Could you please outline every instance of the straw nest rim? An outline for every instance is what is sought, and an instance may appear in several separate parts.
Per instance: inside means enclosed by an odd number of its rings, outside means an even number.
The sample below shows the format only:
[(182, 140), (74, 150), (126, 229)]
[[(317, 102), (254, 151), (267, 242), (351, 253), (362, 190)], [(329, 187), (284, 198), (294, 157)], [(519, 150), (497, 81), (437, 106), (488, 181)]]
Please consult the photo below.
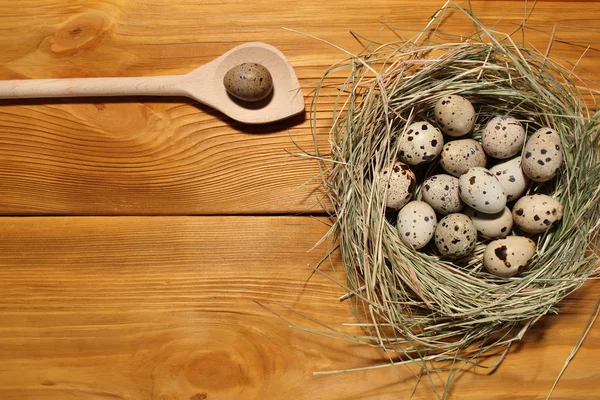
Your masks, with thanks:
[[(346, 271), (348, 296), (353, 299), (353, 311), (366, 331), (364, 335), (353, 337), (356, 341), (375, 344), (387, 352), (393, 364), (408, 361), (462, 361), (478, 365), (480, 358), (487, 354), (505, 355), (512, 342), (520, 339), (528, 328), (546, 314), (558, 312), (557, 304), (589, 279), (598, 275), (597, 239), (600, 220), (600, 155), (598, 149), (600, 133), (600, 112), (589, 109), (585, 100), (599, 93), (587, 85), (588, 80), (576, 74), (576, 66), (566, 68), (538, 51), (515, 44), (510, 36), (489, 30), (467, 11), (459, 7), (474, 23), (476, 34), (462, 40), (435, 42), (433, 19), (424, 31), (411, 39), (369, 47), (359, 55), (332, 67), (324, 75), (314, 97), (313, 112), (317, 111), (321, 91), (329, 74), (349, 68), (348, 78), (338, 89), (330, 135), (330, 154), (317, 154), (326, 192), (333, 207), (334, 222), (328, 235), (338, 241)], [(435, 125), (432, 109), (436, 99), (447, 94), (459, 94), (473, 101), (478, 115), (474, 138), (488, 119), (496, 115), (509, 114), (521, 120), (530, 134), (540, 127), (549, 126), (559, 132), (563, 144), (565, 161), (557, 177), (548, 183), (530, 185), (527, 193), (547, 193), (560, 200), (564, 207), (564, 217), (559, 226), (543, 234), (529, 236), (536, 241), (537, 252), (525, 271), (512, 278), (497, 278), (482, 269), (481, 257), (487, 241), (479, 240), (472, 256), (455, 262), (440, 257), (432, 246), (417, 252), (402, 243), (379, 192), (377, 172), (394, 159), (397, 152), (393, 134), (412, 121), (424, 119)], [(415, 172), (422, 180), (440, 170), (436, 162), (418, 167)]]

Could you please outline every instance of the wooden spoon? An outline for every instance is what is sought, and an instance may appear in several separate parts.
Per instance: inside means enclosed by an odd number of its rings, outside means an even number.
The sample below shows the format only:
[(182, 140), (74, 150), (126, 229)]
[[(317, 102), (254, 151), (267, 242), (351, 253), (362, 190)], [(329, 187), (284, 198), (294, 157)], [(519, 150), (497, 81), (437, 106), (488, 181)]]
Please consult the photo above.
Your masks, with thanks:
[[(211, 107), (240, 122), (251, 124), (259, 124), (277, 121), (301, 113), (304, 109), (304, 101), (298, 80), (291, 65), (284, 55), (275, 47), (259, 42), (251, 42), (236, 47), (211, 62), (184, 75), (147, 77), (92, 78), (14, 80), (0, 81), (0, 99), (113, 96), (186, 96)], [(236, 66), (245, 62), (261, 64), (268, 69), (273, 78), (273, 92), (265, 99), (255, 103), (244, 102), (234, 98), (227, 93), (223, 84), (223, 78), (227, 71)]]

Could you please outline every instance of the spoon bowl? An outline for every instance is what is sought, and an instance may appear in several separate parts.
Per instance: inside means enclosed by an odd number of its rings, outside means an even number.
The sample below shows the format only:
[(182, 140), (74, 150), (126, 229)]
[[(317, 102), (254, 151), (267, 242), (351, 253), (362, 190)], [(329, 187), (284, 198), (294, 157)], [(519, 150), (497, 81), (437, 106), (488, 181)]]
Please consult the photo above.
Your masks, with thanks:
[[(304, 111), (304, 100), (296, 74), (286, 57), (276, 48), (268, 44), (257, 42), (251, 42), (237, 46), (211, 62), (183, 75), (146, 77), (92, 78), (14, 80), (0, 81), (0, 99), (118, 96), (186, 96), (211, 107), (240, 122), (250, 124), (264, 124), (284, 119), (300, 113)], [(257, 102), (247, 102), (239, 100), (228, 94), (223, 83), (224, 76), (230, 69), (243, 63), (258, 63), (268, 69), (273, 79), (273, 92), (266, 98)]]
[[(263, 43), (253, 42), (235, 47), (210, 63), (187, 74), (184, 79), (186, 95), (212, 107), (241, 122), (252, 124), (268, 123), (279, 120), (298, 114), (304, 110), (304, 99), (301, 92), (299, 82), (291, 65), (282, 53), (274, 47)], [(243, 63), (255, 63), (260, 64), (270, 71), (273, 81), (273, 89), (271, 94), (261, 101), (255, 102), (248, 102), (240, 100), (230, 95), (223, 84), (223, 78), (230, 69)]]

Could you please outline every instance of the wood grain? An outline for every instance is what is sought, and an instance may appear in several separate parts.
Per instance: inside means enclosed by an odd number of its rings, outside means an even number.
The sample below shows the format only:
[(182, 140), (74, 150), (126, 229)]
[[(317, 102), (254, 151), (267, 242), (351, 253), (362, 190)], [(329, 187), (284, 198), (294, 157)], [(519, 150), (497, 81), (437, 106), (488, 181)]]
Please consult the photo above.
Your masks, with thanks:
[[(30, 101), (0, 102), (0, 214), (100, 215), (144, 214), (259, 214), (308, 213), (322, 211), (317, 183), (313, 179), (318, 172), (314, 161), (292, 157), (299, 145), (309, 151), (314, 148), (307, 119), (301, 117), (267, 127), (247, 127), (181, 98), (144, 100), (124, 98), (109, 101), (99, 98), (68, 103)], [(442, 1), (400, 2), (355, 0), (341, 3), (310, 0), (293, 5), (263, 0), (208, 3), (201, 1), (134, 1), (120, 0), (52, 1), (32, 0), (22, 2), (0, 1), (0, 79), (154, 76), (185, 73), (210, 61), (237, 44), (249, 41), (264, 41), (284, 51), (299, 75), (305, 97), (310, 101), (313, 85), (327, 67), (347, 55), (315, 39), (281, 29), (286, 27), (317, 36), (356, 53), (362, 46), (348, 31), (353, 30), (367, 38), (394, 39), (392, 31), (380, 31), (386, 24), (400, 27), (406, 34), (422, 28)], [(596, 30), (600, 2), (547, 1), (537, 2), (528, 22), (526, 42), (546, 50), (554, 24), (558, 25), (550, 55), (575, 62), (585, 53), (579, 64), (598, 78), (600, 31)], [(474, 10), (485, 23), (508, 33), (522, 21), (525, 1), (473, 1)], [(318, 145), (325, 150), (333, 100), (324, 96), (317, 115)], [(472, 27), (457, 15), (441, 27), (448, 32), (469, 31)]]
[[(340, 324), (354, 322), (347, 305), (336, 300), (344, 290), (318, 274), (306, 282), (310, 270), (305, 264), (318, 262), (328, 246), (306, 252), (328, 229), (324, 224), (308, 217), (108, 217), (0, 218), (0, 396), (3, 400), (42, 399), (194, 399), (406, 399), (415, 382), (408, 368), (398, 368), (403, 383), (391, 368), (334, 375), (312, 376), (315, 371), (371, 366), (386, 362), (384, 356), (371, 349), (295, 330), (254, 302), (259, 302), (306, 326), (316, 326), (278, 307), (276, 301), (344, 331), (359, 333)], [(569, 352), (579, 336), (595, 300), (599, 286), (595, 281), (565, 301), (560, 315), (545, 318), (507, 358), (504, 364), (493, 374), (467, 372), (459, 376), (450, 399), (544, 399)], [(600, 330), (593, 329), (561, 381), (553, 399), (597, 399), (600, 395), (597, 384), (600, 374), (595, 362), (600, 356)], [(424, 386), (418, 389), (415, 399), (433, 399), (432, 393)], [(322, 270), (338, 278), (342, 276), (325, 264)], [(339, 268), (339, 258), (336, 254), (332, 262)]]
[[(408, 398), (415, 383), (414, 368), (387, 368), (332, 375), (316, 375), (312, 372), (377, 366), (387, 361), (377, 350), (295, 330), (254, 301), (258, 302), (311, 329), (316, 325), (280, 306), (277, 302), (343, 331), (358, 334), (348, 305), (337, 300), (344, 290), (322, 276), (310, 274), (308, 263), (316, 264), (327, 251), (327, 245), (308, 252), (327, 230), (326, 225), (312, 218), (289, 214), (323, 213), (315, 162), (294, 156), (298, 148), (315, 149), (307, 114), (278, 124), (250, 128), (183, 98), (115, 99), (0, 101), (0, 296), (0, 400), (117, 399), (137, 400), (290, 399), (332, 400)], [(0, 79), (156, 76), (182, 74), (209, 62), (237, 44), (259, 40), (276, 46), (291, 60), (309, 103), (314, 85), (327, 67), (347, 56), (329, 45), (280, 27), (306, 32), (357, 53), (363, 44), (348, 32), (352, 29), (366, 38), (395, 39), (395, 34), (384, 26), (397, 26), (407, 33), (421, 29), (443, 2), (430, 0), (420, 2), (373, 0), (277, 2), (256, 0), (218, 2), (146, 0), (0, 1)], [(599, 286), (595, 280), (562, 303), (560, 315), (543, 318), (496, 371), (464, 371), (457, 380), (449, 399), (544, 399), (585, 324), (597, 298)], [(551, 57), (577, 63), (600, 80), (600, 1), (538, 1), (529, 19), (525, 42), (545, 50), (556, 23)], [(599, 399), (600, 331), (594, 327), (556, 389), (553, 399)], [(474, 10), (483, 22), (505, 32), (517, 29), (525, 11), (523, 1), (472, 1)], [(315, 116), (318, 148), (326, 151), (335, 91), (326, 91)], [(337, 279), (344, 279), (339, 254), (321, 269)], [(440, 27), (447, 32), (469, 31), (471, 26), (458, 16)], [(423, 383), (412, 398), (426, 400), (436, 398)]]

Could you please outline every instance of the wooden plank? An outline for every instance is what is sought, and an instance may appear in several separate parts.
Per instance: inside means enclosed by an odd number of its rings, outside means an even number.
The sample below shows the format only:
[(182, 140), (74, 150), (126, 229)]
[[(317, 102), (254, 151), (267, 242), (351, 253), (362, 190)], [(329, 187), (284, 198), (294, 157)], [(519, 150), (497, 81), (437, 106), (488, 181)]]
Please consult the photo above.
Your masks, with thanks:
[[(416, 380), (407, 368), (398, 369), (402, 382), (391, 368), (334, 375), (312, 376), (314, 371), (373, 366), (385, 362), (385, 356), (373, 349), (318, 336), (294, 329), (256, 304), (255, 300), (272, 307), (298, 322), (303, 321), (277, 306), (276, 301), (336, 328), (355, 333), (359, 332), (340, 325), (354, 321), (347, 304), (337, 301), (343, 290), (318, 274), (306, 282), (310, 271), (306, 263), (315, 264), (325, 253), (327, 246), (306, 252), (328, 230), (324, 224), (308, 217), (248, 217), (60, 217), (0, 218), (0, 398), (4, 400), (43, 399), (144, 399), (162, 400), (239, 399), (407, 399)], [(484, 371), (461, 373), (449, 399), (544, 399), (580, 333), (598, 295), (598, 282), (592, 282), (565, 301), (560, 315), (544, 318), (511, 353), (496, 372), (486, 377)], [(593, 329), (559, 384), (553, 399), (596, 399), (600, 397), (598, 359), (600, 355), (600, 330)], [(433, 394), (424, 386), (418, 389), (414, 399), (434, 399)], [(326, 263), (322, 270), (340, 278)], [(334, 255), (333, 265), (340, 269), (339, 255)]]
[[(312, 160), (294, 158), (297, 144), (309, 150), (314, 149), (307, 117), (265, 127), (244, 127), (204, 107), (179, 99), (146, 99), (122, 98), (111, 101), (97, 98), (66, 103), (59, 101), (0, 102), (0, 214), (67, 214), (71, 215), (158, 214), (261, 214), (320, 212), (316, 181), (317, 167)], [(368, 38), (394, 39), (394, 33), (381, 30), (385, 24), (396, 25), (407, 34), (422, 28), (441, 3), (437, 1), (401, 2), (355, 0), (343, 2), (303, 1), (293, 6), (264, 0), (219, 2), (187, 1), (168, 2), (148, 0), (68, 1), (31, 0), (26, 2), (0, 1), (0, 79), (108, 76), (142, 76), (184, 73), (213, 59), (235, 45), (248, 41), (266, 41), (284, 51), (296, 69), (309, 104), (313, 85), (327, 67), (347, 55), (312, 38), (280, 29), (286, 26), (319, 37), (357, 53), (362, 47), (349, 33), (351, 29)], [(596, 29), (600, 6), (598, 2), (537, 2), (529, 20), (526, 41), (545, 50), (553, 24), (557, 23), (556, 38), (577, 43), (577, 47), (555, 43), (550, 55), (576, 62), (583, 52), (587, 52), (579, 64), (598, 78), (600, 32)], [(474, 10), (484, 22), (506, 32), (514, 30), (523, 18), (524, 1), (473, 1)], [(333, 99), (323, 97), (316, 117), (320, 149), (326, 149)], [(453, 32), (471, 29), (459, 17), (442, 26), (444, 31)]]

